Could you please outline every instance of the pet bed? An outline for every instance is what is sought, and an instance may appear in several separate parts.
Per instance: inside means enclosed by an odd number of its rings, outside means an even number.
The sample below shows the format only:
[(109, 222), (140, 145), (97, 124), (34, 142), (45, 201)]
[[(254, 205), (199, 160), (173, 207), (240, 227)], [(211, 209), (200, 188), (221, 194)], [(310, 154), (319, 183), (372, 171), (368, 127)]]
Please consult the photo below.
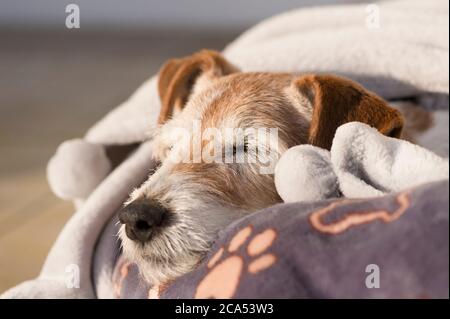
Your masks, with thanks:
[[(394, 104), (406, 101), (433, 113), (435, 125), (416, 140), (419, 146), (385, 137), (362, 123), (349, 123), (338, 128), (331, 152), (307, 146), (298, 146), (288, 151), (280, 160), (275, 175), (277, 190), (286, 202), (253, 214), (235, 222), (220, 233), (209, 254), (196, 270), (180, 278), (164, 289), (147, 286), (139, 277), (136, 267), (121, 258), (115, 215), (131, 190), (145, 180), (155, 164), (151, 159), (152, 152), (147, 137), (158, 116), (159, 106), (155, 76), (148, 80), (125, 102), (113, 110), (89, 130), (84, 138), (64, 142), (48, 164), (48, 179), (55, 194), (76, 203), (77, 211), (66, 225), (53, 246), (38, 277), (20, 284), (3, 294), (2, 298), (125, 298), (234, 297), (365, 297), (448, 298), (448, 240), (449, 236), (448, 211), (448, 3), (443, 1), (395, 1), (379, 3), (380, 28), (367, 23), (366, 5), (350, 5), (294, 10), (266, 20), (244, 33), (224, 50), (225, 57), (244, 71), (323, 72), (340, 74), (357, 81)], [(70, 284), (74, 269), (79, 269), (79, 285)], [(313, 178), (306, 166), (320, 173), (321, 178)], [(229, 243), (238, 235), (238, 246), (231, 250)], [(373, 277), (378, 270), (380, 278)]]

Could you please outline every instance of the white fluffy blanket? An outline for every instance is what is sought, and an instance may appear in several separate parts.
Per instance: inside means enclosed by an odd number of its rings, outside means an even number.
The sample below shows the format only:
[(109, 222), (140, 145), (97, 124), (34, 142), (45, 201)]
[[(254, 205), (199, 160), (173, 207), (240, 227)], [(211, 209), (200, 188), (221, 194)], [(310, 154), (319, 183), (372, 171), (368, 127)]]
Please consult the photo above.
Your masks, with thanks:
[(380, 196), (406, 189), (426, 183), (449, 179), (449, 160), (439, 156), (423, 147), (401, 140), (384, 136), (375, 129), (365, 124), (357, 122), (353, 122), (342, 125), (337, 129), (330, 152), (311, 145), (301, 145), (293, 147), (283, 154), (277, 164), (275, 172), (275, 183), (279, 194), (285, 202), (314, 201), (330, 198), (344, 196), (348, 198), (363, 198)]

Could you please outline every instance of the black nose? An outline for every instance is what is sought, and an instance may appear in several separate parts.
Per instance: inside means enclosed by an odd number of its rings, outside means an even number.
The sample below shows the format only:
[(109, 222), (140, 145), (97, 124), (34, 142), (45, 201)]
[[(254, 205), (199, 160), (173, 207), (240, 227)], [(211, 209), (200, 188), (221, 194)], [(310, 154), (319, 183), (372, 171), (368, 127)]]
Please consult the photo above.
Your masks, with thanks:
[(120, 210), (118, 216), (120, 222), (125, 225), (126, 235), (132, 240), (144, 243), (149, 240), (157, 227), (161, 226), (168, 212), (162, 205), (155, 201), (149, 200), (139, 200), (132, 202)]

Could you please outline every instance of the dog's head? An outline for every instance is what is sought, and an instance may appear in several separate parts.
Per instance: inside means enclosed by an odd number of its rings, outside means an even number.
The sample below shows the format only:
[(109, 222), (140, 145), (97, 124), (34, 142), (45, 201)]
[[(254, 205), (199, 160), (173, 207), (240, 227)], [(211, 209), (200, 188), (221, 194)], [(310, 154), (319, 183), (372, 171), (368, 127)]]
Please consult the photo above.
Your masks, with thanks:
[(281, 202), (275, 188), (272, 171), (279, 156), (286, 150), (295, 145), (308, 143), (329, 149), (337, 127), (349, 121), (359, 121), (372, 125), (387, 135), (399, 137), (402, 127), (402, 119), (398, 112), (391, 108), (381, 99), (355, 83), (339, 77), (322, 75), (305, 75), (297, 77), (290, 74), (272, 73), (243, 73), (228, 62), (217, 52), (205, 50), (188, 57), (169, 61), (162, 68), (159, 74), (159, 91), (161, 102), (159, 126), (153, 137), (155, 155), (162, 164), (139, 189), (134, 191), (126, 205), (118, 215), (123, 224), (120, 231), (124, 252), (129, 258), (137, 263), (144, 277), (152, 283), (167, 281), (191, 270), (209, 248), (218, 231), (234, 220), (248, 213)]

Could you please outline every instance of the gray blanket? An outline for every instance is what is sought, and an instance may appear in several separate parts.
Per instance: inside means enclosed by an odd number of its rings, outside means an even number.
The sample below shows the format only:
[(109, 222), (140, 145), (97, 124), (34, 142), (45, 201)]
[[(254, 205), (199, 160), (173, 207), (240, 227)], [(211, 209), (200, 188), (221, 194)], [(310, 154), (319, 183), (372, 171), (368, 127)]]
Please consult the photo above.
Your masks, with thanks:
[[(312, 229), (307, 216), (324, 205), (323, 201), (290, 204), (274, 207), (240, 221), (225, 229), (219, 241), (213, 248), (211, 254), (222, 251), (220, 258), (212, 258), (197, 270), (164, 289), (154, 286), (149, 296), (213, 296), (211, 281), (203, 278), (217, 278), (217, 273), (230, 276), (226, 269), (234, 271), (234, 275), (245, 273), (239, 282), (229, 281), (230, 287), (218, 289), (233, 297), (250, 296), (251, 291), (259, 290), (256, 296), (317, 296), (355, 296), (366, 275), (364, 266), (376, 264), (380, 272), (380, 289), (362, 290), (360, 296), (439, 297), (448, 296), (448, 218), (448, 183), (418, 189), (408, 201), (414, 213), (395, 213), (397, 205), (404, 207), (404, 197), (399, 204), (390, 190), (383, 187), (383, 197), (362, 202), (360, 209), (373, 213), (372, 208), (378, 208), (377, 214), (366, 217), (372, 222), (349, 228), (331, 237), (325, 225), (316, 224), (322, 231)], [(434, 122), (441, 123), (440, 118), (446, 119), (440, 130), (417, 143), (448, 157), (448, 1), (393, 1), (380, 3), (381, 27), (372, 29), (366, 25), (367, 14), (365, 4), (292, 11), (267, 20), (249, 30), (226, 48), (224, 56), (245, 71), (326, 72), (349, 76), (390, 101), (408, 98), (426, 107), (441, 112)], [(91, 128), (83, 140), (63, 145), (49, 164), (48, 177), (53, 190), (60, 197), (77, 201), (79, 208), (60, 234), (49, 254), (38, 278), (24, 282), (3, 294), (2, 298), (62, 298), (145, 297), (149, 295), (148, 288), (135, 290), (137, 294), (122, 292), (121, 281), (126, 286), (128, 275), (134, 271), (132, 265), (121, 267), (114, 227), (114, 216), (132, 189), (146, 179), (154, 164), (150, 161), (152, 150), (144, 141), (151, 126), (156, 124), (159, 107), (155, 76), (141, 86), (132, 97), (114, 110)], [(118, 166), (111, 165), (105, 151), (105, 145), (125, 144), (138, 143), (138, 148)], [(247, 240), (239, 246), (239, 257), (229, 253), (228, 242), (240, 229)], [(338, 229), (354, 222), (353, 218), (341, 224), (327, 212), (324, 223), (336, 223)], [(278, 281), (272, 271), (290, 273), (290, 280)], [(285, 245), (304, 249), (287, 250), (284, 257), (275, 251)], [(388, 285), (386, 281), (401, 282), (399, 291)], [(422, 253), (414, 255), (411, 247), (420, 243)], [(113, 280), (113, 271), (118, 268), (123, 279)], [(384, 261), (375, 253), (379, 248), (387, 254)], [(344, 272), (345, 267), (353, 267), (353, 260), (358, 261), (352, 273)], [(308, 257), (317, 254), (316, 264), (309, 264)], [(446, 279), (447, 291), (436, 282)], [(369, 277), (369, 286), (378, 284), (376, 278)], [(330, 288), (338, 285), (343, 290), (332, 293)], [(338, 210), (349, 208), (338, 200)], [(394, 265), (405, 270), (401, 273), (394, 271)], [(377, 181), (371, 178), (369, 185), (374, 187)], [(313, 277), (325, 279), (314, 284)], [(421, 174), (421, 167), (416, 167), (414, 173)], [(272, 212), (278, 224), (267, 215)], [(233, 267), (220, 267), (225, 261)], [(400, 217), (394, 220), (389, 211)], [(390, 241), (382, 241), (384, 233)], [(276, 291), (283, 284), (287, 289)], [(365, 170), (371, 163), (363, 162)], [(254, 275), (261, 279), (250, 280)], [(409, 262), (415, 267), (406, 267)]]

